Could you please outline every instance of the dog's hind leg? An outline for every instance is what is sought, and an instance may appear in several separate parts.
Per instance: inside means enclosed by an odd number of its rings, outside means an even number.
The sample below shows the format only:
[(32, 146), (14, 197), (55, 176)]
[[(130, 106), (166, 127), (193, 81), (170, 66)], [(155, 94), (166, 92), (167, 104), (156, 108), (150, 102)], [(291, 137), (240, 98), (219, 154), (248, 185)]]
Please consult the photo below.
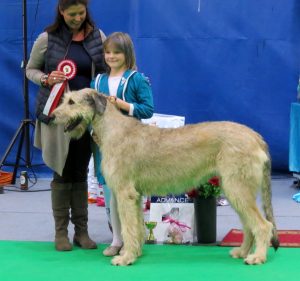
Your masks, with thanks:
[(236, 247), (234, 248), (230, 251), (230, 255), (234, 258), (241, 258), (245, 259), (248, 255), (250, 252), (254, 242), (254, 237), (251, 231), (251, 230), (247, 224), (247, 219), (245, 216), (245, 207), (242, 205), (244, 204), (243, 200), (242, 195), (237, 194), (235, 190), (234, 194), (232, 191), (233, 183), (231, 183), (230, 186), (229, 193), (226, 189), (226, 187), (223, 183), (223, 187), (225, 195), (228, 200), (239, 216), (241, 222), (243, 227), (243, 241), (240, 247)]
[(142, 224), (143, 218), (141, 217), (143, 214), (141, 211), (141, 195), (136, 191), (134, 187), (127, 185), (123, 185), (121, 189), (119, 189), (115, 192), (117, 201), (118, 209), (122, 230), (122, 235), (124, 242), (123, 250), (122, 251), (122, 255), (116, 256), (112, 259), (112, 265), (127, 265), (131, 264), (135, 261), (137, 257), (141, 255), (143, 240), (144, 242), (144, 225)]
[(240, 247), (236, 247), (234, 248), (230, 251), (230, 255), (234, 258), (241, 258), (245, 259), (248, 255), (250, 252), (254, 242), (254, 237), (250, 230), (243, 224), (243, 241)]
[(267, 256), (267, 251), (269, 247), (272, 234), (273, 225), (270, 222), (263, 218), (261, 214), (257, 208), (253, 209), (255, 210), (249, 212), (248, 221), (250, 225), (251, 223), (251, 231), (254, 237), (255, 247), (255, 249), (253, 253), (248, 255), (243, 261), (247, 264), (260, 264), (266, 262)]
[[(225, 195), (238, 214), (243, 225), (244, 238), (241, 246), (232, 250), (230, 254), (235, 258), (244, 258), (245, 264), (260, 264), (266, 262), (266, 254), (272, 234), (272, 224), (265, 219), (260, 212), (256, 204), (256, 200), (254, 192), (255, 188), (253, 186), (243, 183), (240, 179), (235, 185), (231, 179), (230, 188), (226, 190), (226, 186), (223, 186), (225, 193)], [(250, 252), (255, 243), (256, 248), (252, 254)]]

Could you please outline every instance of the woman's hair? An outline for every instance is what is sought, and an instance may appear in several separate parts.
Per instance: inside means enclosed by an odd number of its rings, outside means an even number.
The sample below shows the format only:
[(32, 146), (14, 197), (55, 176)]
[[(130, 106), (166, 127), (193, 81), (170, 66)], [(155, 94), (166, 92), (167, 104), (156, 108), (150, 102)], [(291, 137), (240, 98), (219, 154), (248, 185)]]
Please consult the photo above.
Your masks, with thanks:
[(125, 58), (125, 62), (127, 69), (132, 69), (132, 70), (136, 69), (136, 61), (134, 47), (133, 43), (130, 37), (127, 33), (119, 32), (115, 32), (113, 33), (107, 37), (103, 44), (104, 49), (104, 53), (107, 49), (113, 48), (124, 54)]
[(60, 12), (60, 10), (63, 11), (69, 8), (70, 6), (75, 5), (81, 4), (85, 6), (86, 8), (86, 16), (85, 20), (82, 25), (82, 28), (85, 28), (87, 24), (93, 27), (94, 27), (94, 23), (90, 15), (88, 8), (88, 4), (89, 0), (58, 0), (58, 4), (56, 10), (56, 17), (54, 23), (45, 28), (45, 31), (50, 32), (54, 32), (60, 28), (65, 22), (63, 17)]

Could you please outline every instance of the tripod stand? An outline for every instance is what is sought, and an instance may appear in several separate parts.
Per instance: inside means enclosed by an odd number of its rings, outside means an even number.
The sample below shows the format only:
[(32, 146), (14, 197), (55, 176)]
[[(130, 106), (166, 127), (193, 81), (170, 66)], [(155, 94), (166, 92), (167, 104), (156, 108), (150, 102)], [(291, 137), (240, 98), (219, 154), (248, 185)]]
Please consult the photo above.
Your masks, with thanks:
[[(30, 125), (34, 130), (35, 124), (29, 117), (29, 109), (28, 86), (28, 80), (26, 76), (27, 54), (27, 5), (26, 0), (23, 0), (22, 7), (23, 29), (23, 60), (22, 64), (23, 74), (23, 84), (24, 106), (24, 118), (21, 122), (19, 127), (15, 133), (0, 162), (0, 170), (4, 165), (9, 166), (14, 166), (12, 180), (11, 184), (15, 184), (16, 176), (17, 171), (20, 166), (20, 161), (22, 154), (22, 150), (25, 146), (25, 154), (24, 165), (27, 169), (32, 167), (30, 156)], [(13, 164), (7, 163), (5, 162), (9, 154), (14, 146), (16, 142), (20, 136), (16, 157), (15, 163)]]

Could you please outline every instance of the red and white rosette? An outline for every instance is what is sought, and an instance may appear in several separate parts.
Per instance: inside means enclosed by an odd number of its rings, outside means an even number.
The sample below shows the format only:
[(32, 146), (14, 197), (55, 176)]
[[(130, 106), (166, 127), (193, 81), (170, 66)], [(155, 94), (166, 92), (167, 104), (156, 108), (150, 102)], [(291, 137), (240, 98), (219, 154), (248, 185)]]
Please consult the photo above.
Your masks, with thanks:
[(50, 94), (42, 114), (49, 116), (52, 112), (57, 106), (63, 93), (64, 93), (65, 87), (67, 86), (68, 80), (72, 79), (75, 77), (76, 73), (77, 70), (76, 65), (72, 60), (62, 60), (58, 65), (57, 70), (64, 72), (65, 75), (67, 79), (64, 82), (55, 84), (54, 85), (51, 90)]
[(76, 69), (76, 64), (71, 60), (62, 60), (58, 65), (57, 70), (64, 72), (64, 73), (69, 81), (70, 80), (74, 78), (76, 74), (77, 68)]

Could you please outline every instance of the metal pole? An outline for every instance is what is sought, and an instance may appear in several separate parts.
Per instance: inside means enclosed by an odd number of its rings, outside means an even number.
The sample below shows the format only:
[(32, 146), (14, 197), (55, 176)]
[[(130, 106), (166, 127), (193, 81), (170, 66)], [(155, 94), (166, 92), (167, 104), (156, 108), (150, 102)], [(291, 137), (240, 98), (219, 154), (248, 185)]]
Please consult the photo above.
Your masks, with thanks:
[(27, 56), (27, 1), (23, 0), (23, 12), (22, 16), (23, 20), (23, 65), (22, 63), (23, 69), (23, 84), (24, 106), (24, 111), (25, 133), (25, 162), (27, 167), (31, 166), (30, 153), (30, 137), (29, 122), (32, 120), (29, 120), (29, 107), (28, 86), (28, 80), (26, 76)]

